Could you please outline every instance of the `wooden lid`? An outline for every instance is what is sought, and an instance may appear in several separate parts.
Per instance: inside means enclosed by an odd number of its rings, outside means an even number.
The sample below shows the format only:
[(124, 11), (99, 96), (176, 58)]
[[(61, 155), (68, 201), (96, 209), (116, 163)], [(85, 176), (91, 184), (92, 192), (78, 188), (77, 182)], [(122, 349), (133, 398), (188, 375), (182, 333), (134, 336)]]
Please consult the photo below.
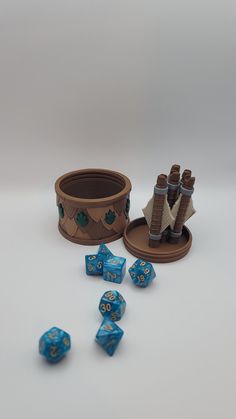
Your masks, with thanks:
[(123, 240), (126, 248), (130, 253), (139, 258), (152, 262), (166, 263), (178, 260), (182, 258), (189, 252), (192, 242), (192, 236), (190, 231), (187, 227), (183, 226), (183, 233), (178, 243), (177, 244), (173, 244), (166, 242), (161, 243), (159, 247), (155, 248), (149, 247), (149, 228), (144, 217), (133, 220), (131, 223), (129, 223), (124, 232)]

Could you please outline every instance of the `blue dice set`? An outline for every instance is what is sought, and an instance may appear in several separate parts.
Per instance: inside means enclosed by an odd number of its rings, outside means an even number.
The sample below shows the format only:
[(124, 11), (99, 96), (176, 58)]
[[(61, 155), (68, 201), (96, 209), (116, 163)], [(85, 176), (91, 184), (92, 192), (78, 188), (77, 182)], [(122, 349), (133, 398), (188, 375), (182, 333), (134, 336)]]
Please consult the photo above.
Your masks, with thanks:
[(133, 265), (129, 268), (129, 273), (134, 284), (137, 286), (144, 288), (148, 286), (153, 280), (156, 276), (155, 270), (150, 262), (147, 262), (140, 259), (137, 259)]
[[(101, 244), (98, 251), (97, 255), (85, 255), (86, 271), (87, 275), (103, 275), (104, 280), (120, 284), (123, 280), (126, 272), (126, 258), (118, 256), (114, 256), (105, 244)], [(132, 280), (135, 285), (142, 288), (146, 288), (153, 280), (156, 276), (155, 271), (151, 263), (140, 259), (137, 259), (134, 263), (129, 269), (129, 273)]]
[(86, 266), (86, 274), (89, 275), (102, 275), (103, 273), (103, 258), (99, 255), (87, 255), (85, 256)]
[(120, 341), (124, 333), (123, 331), (115, 322), (121, 319), (125, 311), (126, 303), (122, 295), (117, 291), (114, 290), (110, 291), (106, 291), (101, 298), (99, 305), (99, 309), (104, 319), (97, 333), (95, 338), (96, 342), (100, 345), (109, 356), (112, 356), (117, 348)]
[(113, 321), (119, 321), (122, 317), (125, 311), (126, 307), (126, 302), (123, 297), (118, 291), (112, 290), (104, 293), (100, 301), (99, 306), (99, 310), (104, 318)]
[(104, 260), (108, 259), (114, 256), (112, 253), (104, 243), (102, 243), (99, 247), (98, 251), (98, 255), (100, 255), (103, 259)]
[(103, 270), (103, 279), (107, 281), (118, 283), (120, 284), (122, 282), (126, 272), (126, 259), (122, 257), (114, 256), (113, 257), (108, 259), (104, 261)]
[[(115, 323), (122, 318), (126, 308), (126, 302), (122, 295), (117, 290), (110, 290), (105, 292), (101, 298), (99, 305), (99, 311), (103, 317), (103, 321), (98, 330), (95, 339), (96, 341), (110, 357), (114, 354), (124, 333), (124, 331)], [(105, 244), (101, 244), (96, 255), (85, 255), (86, 269), (87, 275), (103, 275), (104, 280), (120, 284), (125, 276), (126, 268), (126, 259), (123, 257), (114, 256)], [(51, 363), (56, 363), (62, 359), (71, 347), (71, 339), (68, 333), (56, 327), (53, 327), (42, 335), (39, 341), (39, 352)], [(151, 263), (138, 258), (128, 270), (133, 283), (138, 287), (145, 288), (151, 283), (156, 276), (155, 271)]]
[(86, 271), (87, 275), (103, 275), (104, 280), (120, 284), (122, 282), (126, 272), (126, 259), (118, 256), (114, 256), (105, 244), (101, 244), (98, 250), (97, 255), (85, 255)]
[(62, 359), (66, 353), (70, 350), (71, 342), (70, 335), (66, 332), (56, 327), (53, 327), (42, 335), (39, 341), (39, 353), (45, 357), (48, 362), (52, 363), (56, 363)]
[(104, 319), (96, 335), (95, 341), (104, 349), (109, 356), (112, 356), (117, 348), (122, 337), (124, 333), (123, 331), (117, 324), (112, 321), (105, 319)]

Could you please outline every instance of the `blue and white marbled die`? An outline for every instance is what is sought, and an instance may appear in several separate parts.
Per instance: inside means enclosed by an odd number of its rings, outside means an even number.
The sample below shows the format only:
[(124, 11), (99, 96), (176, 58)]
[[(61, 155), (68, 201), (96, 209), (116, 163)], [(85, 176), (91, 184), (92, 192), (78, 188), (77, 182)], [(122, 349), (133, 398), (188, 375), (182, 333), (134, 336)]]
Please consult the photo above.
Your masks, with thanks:
[(132, 280), (135, 285), (145, 288), (146, 287), (151, 283), (156, 276), (155, 270), (150, 262), (147, 262), (140, 259), (137, 259), (133, 265), (128, 270)]
[(126, 259), (122, 257), (114, 256), (113, 257), (108, 259), (104, 261), (103, 268), (103, 278), (104, 280), (117, 283), (121, 283), (125, 275), (126, 269)]
[(115, 290), (113, 290), (105, 292), (101, 298), (99, 305), (99, 309), (104, 318), (107, 319), (114, 321), (119, 321), (122, 317), (125, 311), (126, 307), (126, 302), (123, 297), (119, 292)]
[(110, 320), (104, 319), (96, 335), (95, 341), (106, 351), (109, 356), (112, 356), (116, 350), (122, 337), (124, 333), (124, 332), (121, 328), (117, 326), (117, 324), (111, 321)]
[(102, 257), (103, 259), (104, 260), (110, 258), (114, 256), (112, 253), (104, 243), (102, 243), (99, 247), (98, 251), (98, 255)]
[(89, 275), (102, 275), (103, 273), (103, 258), (99, 255), (86, 255), (85, 258), (86, 270), (86, 274)]
[(39, 353), (44, 356), (47, 360), (52, 363), (56, 363), (62, 359), (66, 353), (70, 350), (71, 342), (70, 335), (66, 332), (56, 327), (52, 327), (51, 329), (44, 333), (41, 337), (39, 341)]

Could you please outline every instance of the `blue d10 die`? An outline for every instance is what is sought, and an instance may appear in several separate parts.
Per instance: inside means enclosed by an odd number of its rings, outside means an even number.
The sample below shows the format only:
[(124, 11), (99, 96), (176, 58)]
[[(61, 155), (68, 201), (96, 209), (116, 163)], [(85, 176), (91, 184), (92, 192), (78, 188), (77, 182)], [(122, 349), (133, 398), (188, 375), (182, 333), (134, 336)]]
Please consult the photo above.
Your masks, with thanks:
[(146, 262), (140, 259), (137, 259), (133, 265), (129, 268), (129, 273), (135, 285), (139, 286), (144, 288), (148, 286), (149, 284), (156, 276), (155, 270), (150, 262)]
[(122, 257), (114, 256), (113, 257), (108, 259), (104, 261), (103, 268), (103, 279), (107, 281), (118, 283), (121, 283), (124, 277), (126, 270), (126, 259)]
[(99, 247), (98, 251), (98, 255), (102, 257), (103, 259), (104, 260), (110, 258), (114, 256), (112, 253), (104, 243), (102, 243)]
[(71, 342), (70, 335), (66, 332), (56, 327), (52, 327), (51, 329), (44, 333), (41, 337), (39, 341), (39, 353), (45, 357), (49, 362), (54, 363), (60, 361), (69, 350), (71, 346)]
[(103, 260), (101, 256), (97, 255), (86, 255), (85, 258), (86, 270), (86, 274), (89, 275), (102, 275), (103, 273)]
[(112, 356), (117, 348), (120, 341), (124, 333), (122, 329), (121, 328), (117, 326), (117, 324), (109, 320), (105, 319), (104, 320), (99, 329), (96, 335), (95, 341), (106, 351), (109, 356)]
[(123, 297), (118, 291), (112, 290), (113, 291), (108, 291), (104, 293), (100, 301), (99, 305), (99, 309), (104, 318), (107, 319), (114, 321), (119, 321), (123, 315), (125, 311), (126, 307), (126, 303)]

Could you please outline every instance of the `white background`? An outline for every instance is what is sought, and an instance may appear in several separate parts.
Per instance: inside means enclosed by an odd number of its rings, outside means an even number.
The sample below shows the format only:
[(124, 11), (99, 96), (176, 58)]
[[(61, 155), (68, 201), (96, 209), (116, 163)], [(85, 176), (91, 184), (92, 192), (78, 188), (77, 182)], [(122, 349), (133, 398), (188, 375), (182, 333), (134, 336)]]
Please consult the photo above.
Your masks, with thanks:
[[(1, 335), (0, 380), (1, 392), (0, 417), (4, 419), (46, 419), (129, 418), (234, 419), (236, 415), (235, 390), (236, 378), (235, 290), (235, 222), (236, 204), (234, 184), (236, 180), (235, 136), (236, 7), (234, 1), (190, 0), (170, 1), (108, 0), (56, 0), (1, 0), (0, 5), (0, 136), (1, 234), (0, 325)], [(133, 185), (131, 200), (131, 219), (141, 215), (141, 209), (149, 198), (158, 173), (167, 172), (173, 162), (192, 169), (197, 179), (194, 200), (197, 213), (188, 223), (194, 238), (192, 250), (186, 258), (173, 264), (156, 266), (157, 280), (146, 291), (135, 288), (127, 276), (122, 285), (108, 284), (100, 278), (86, 277), (84, 273), (84, 255), (97, 249), (72, 244), (61, 237), (57, 231), (57, 213), (53, 183), (60, 174), (77, 168), (102, 167), (118, 170), (129, 176)], [(127, 311), (119, 324), (126, 332), (114, 357), (110, 359), (93, 341), (101, 320), (97, 307), (101, 296), (108, 288), (120, 290), (127, 302)], [(72, 335), (72, 350), (60, 364), (49, 367), (38, 354), (38, 339), (45, 330), (54, 325), (63, 328)], [(128, 267), (134, 260), (120, 240), (109, 245), (113, 253), (127, 257)]]

